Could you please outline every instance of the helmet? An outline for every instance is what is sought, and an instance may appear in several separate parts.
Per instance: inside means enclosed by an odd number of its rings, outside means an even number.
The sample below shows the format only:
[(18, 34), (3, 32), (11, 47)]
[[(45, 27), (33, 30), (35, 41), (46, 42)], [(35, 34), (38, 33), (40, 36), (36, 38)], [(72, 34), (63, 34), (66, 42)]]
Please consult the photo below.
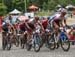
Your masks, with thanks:
[(73, 29), (73, 27), (70, 28)]
[(39, 20), (39, 17), (35, 17), (35, 20)]
[(61, 12), (61, 14), (65, 15), (67, 12), (67, 10), (66, 9), (62, 9)]
[(61, 14), (66, 15), (66, 12), (61, 12)]

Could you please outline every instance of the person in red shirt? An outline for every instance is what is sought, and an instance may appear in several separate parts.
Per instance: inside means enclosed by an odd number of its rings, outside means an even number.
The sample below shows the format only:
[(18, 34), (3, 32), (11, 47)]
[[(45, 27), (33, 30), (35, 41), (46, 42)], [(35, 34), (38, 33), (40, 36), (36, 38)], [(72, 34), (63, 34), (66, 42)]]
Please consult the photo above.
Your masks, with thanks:
[(72, 27), (69, 33), (68, 32), (70, 40), (75, 40), (75, 31)]
[(26, 29), (25, 28), (26, 24), (25, 26), (25, 23), (21, 23), (20, 25), (19, 23), (19, 27), (22, 32), (25, 32)]
[(70, 39), (71, 41), (72, 39), (72, 44), (74, 44), (75, 38), (75, 29), (71, 28), (71, 29), (68, 34), (68, 35)]
[(29, 19), (29, 20), (24, 22), (26, 27), (27, 35), (27, 42), (29, 45), (30, 41), (32, 32), (35, 31), (36, 27), (36, 23), (38, 23), (39, 17), (35, 17), (34, 19)]
[(47, 19), (43, 19), (45, 20), (42, 20), (42, 25), (45, 30), (48, 26), (48, 24), (49, 24)]

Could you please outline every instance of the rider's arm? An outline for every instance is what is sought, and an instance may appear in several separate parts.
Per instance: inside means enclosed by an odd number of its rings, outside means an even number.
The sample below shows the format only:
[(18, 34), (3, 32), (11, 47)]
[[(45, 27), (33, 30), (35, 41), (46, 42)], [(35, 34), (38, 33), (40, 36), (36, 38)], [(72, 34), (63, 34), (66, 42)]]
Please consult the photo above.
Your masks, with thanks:
[(25, 22), (26, 27), (29, 29), (31, 29), (28, 24), (29, 23)]
[(56, 28), (60, 28), (59, 27), (53, 20), (53, 23), (52, 23)]
[(63, 19), (63, 23), (66, 27), (67, 24), (66, 23), (67, 16), (64, 16)]
[(44, 29), (44, 28), (42, 24), (40, 23), (38, 23), (40, 26), (43, 31)]
[(64, 24), (67, 25), (66, 23), (66, 19), (64, 19)]

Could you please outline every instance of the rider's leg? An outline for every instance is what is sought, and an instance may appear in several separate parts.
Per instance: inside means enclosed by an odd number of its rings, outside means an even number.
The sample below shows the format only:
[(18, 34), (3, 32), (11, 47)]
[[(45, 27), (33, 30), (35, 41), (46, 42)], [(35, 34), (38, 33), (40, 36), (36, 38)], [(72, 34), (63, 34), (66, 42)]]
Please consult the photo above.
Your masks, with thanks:
[(31, 35), (28, 31), (27, 33), (27, 41), (28, 45), (30, 42), (31, 36), (30, 38)]
[(67, 25), (66, 23), (66, 19), (64, 19), (64, 24)]

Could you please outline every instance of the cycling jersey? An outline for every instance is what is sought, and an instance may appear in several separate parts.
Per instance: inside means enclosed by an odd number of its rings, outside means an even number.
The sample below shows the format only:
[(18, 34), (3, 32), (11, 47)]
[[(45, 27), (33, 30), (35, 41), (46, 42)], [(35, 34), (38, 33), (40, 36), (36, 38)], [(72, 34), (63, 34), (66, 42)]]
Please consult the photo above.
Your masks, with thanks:
[(35, 25), (34, 27), (35, 24), (33, 18), (32, 20), (28, 20), (27, 23), (27, 25), (30, 27), (28, 28), (25, 23), (20, 24), (20, 29), (23, 31), (28, 30), (26, 31), (30, 32), (35, 29)]
[(48, 20), (46, 19), (44, 20), (42, 20), (42, 24), (45, 30), (47, 28), (48, 24)]
[(26, 30), (25, 27), (26, 27), (25, 23), (23, 23), (19, 25), (21, 31), (25, 31)]
[(34, 30), (36, 25), (36, 22), (35, 24), (34, 19), (30, 19), (27, 24), (28, 24), (28, 25), (30, 28), (31, 29), (27, 28), (28, 32), (30, 32)]
[(3, 21), (2, 28), (5, 32), (8, 32), (8, 28), (9, 24), (8, 24), (4, 22)]
[(54, 22), (53, 21), (59, 26), (61, 25), (59, 24), (63, 21), (62, 20), (66, 19), (66, 16), (61, 17), (61, 14), (59, 13), (56, 14), (50, 17), (48, 21), (50, 22)]

